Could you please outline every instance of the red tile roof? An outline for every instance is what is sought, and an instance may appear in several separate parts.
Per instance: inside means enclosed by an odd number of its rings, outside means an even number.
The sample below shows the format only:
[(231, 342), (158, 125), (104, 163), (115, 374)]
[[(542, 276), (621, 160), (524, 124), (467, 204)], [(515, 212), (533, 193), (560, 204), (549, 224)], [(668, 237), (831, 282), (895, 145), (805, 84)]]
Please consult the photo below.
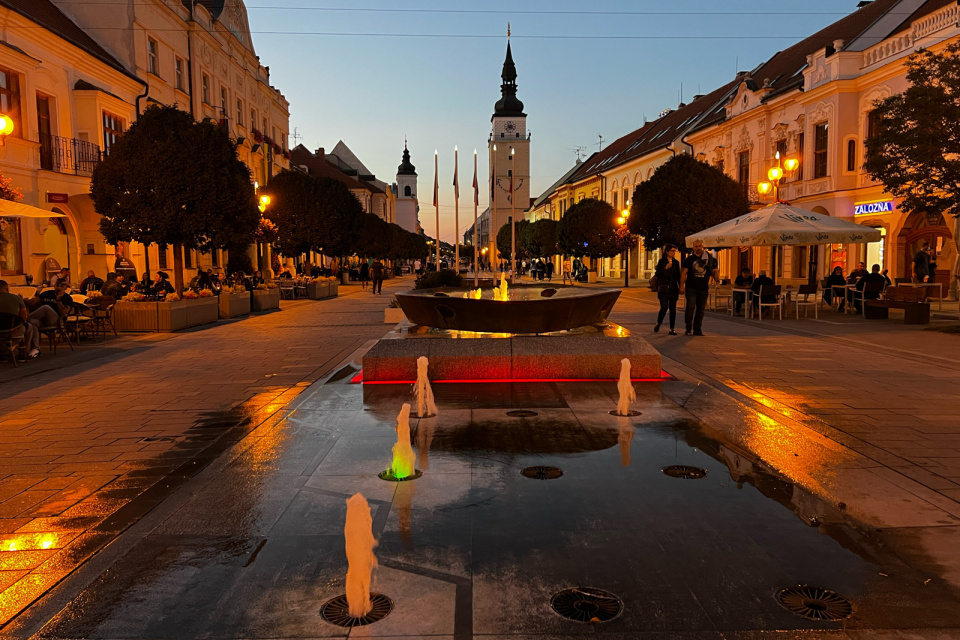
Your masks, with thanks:
[(291, 163), (306, 167), (309, 174), (318, 177), (332, 178), (341, 182), (351, 189), (360, 189), (371, 190), (370, 185), (365, 184), (345, 174), (324, 158), (311, 152), (301, 144), (291, 150)]

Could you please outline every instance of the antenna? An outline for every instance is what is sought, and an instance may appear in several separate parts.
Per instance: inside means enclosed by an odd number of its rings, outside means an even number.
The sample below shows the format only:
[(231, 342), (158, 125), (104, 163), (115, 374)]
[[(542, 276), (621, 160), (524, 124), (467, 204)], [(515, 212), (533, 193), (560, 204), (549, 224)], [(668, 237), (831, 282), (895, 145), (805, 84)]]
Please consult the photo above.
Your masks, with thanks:
[(299, 140), (303, 137), (299, 134), (298, 127), (294, 127), (294, 130), (292, 135), (293, 141), (293, 146), (297, 146)]
[(605, 140), (602, 136), (602, 134), (598, 134), (598, 140), (599, 138), (598, 147), (598, 151), (602, 151), (602, 146), (605, 141)]
[(683, 103), (683, 83), (682, 81), (680, 82), (679, 99), (678, 104)]
[(508, 39), (510, 38), (511, 34), (510, 22), (508, 22), (507, 35)]
[(736, 58), (735, 67), (735, 77), (739, 72), (739, 57), (737, 54)]
[(578, 163), (581, 159), (581, 156), (586, 154), (586, 146), (577, 146), (570, 149), (576, 154)]

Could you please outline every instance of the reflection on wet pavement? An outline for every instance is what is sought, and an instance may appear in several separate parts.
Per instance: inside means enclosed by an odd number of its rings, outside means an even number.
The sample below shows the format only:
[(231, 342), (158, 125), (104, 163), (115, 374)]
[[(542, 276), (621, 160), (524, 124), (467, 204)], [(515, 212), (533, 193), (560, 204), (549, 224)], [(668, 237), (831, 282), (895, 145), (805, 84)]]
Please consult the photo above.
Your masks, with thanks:
[[(626, 638), (642, 632), (676, 633), (680, 637), (736, 638), (741, 632), (798, 630), (960, 628), (960, 603), (936, 573), (903, 560), (884, 535), (851, 519), (843, 507), (819, 499), (816, 487), (834, 466), (856, 467), (838, 448), (833, 457), (806, 455), (784, 430), (755, 415), (731, 416), (744, 424), (739, 442), (721, 441), (671, 398), (692, 396), (681, 381), (638, 385), (637, 418), (611, 417), (617, 398), (616, 383), (558, 383), (436, 386), (439, 417), (410, 421), (421, 478), (399, 484), (378, 479), (395, 441), (396, 411), (411, 398), (411, 387), (350, 385), (346, 377), (310, 389), (290, 412), (258, 428), (239, 444), (229, 462), (194, 479), (189, 497), (44, 627), (38, 637), (131, 638), (344, 637), (348, 632), (319, 620), (319, 605), (345, 591), (346, 559), (342, 540), (347, 497), (359, 491), (369, 500), (380, 565), (372, 588), (394, 599), (394, 611), (380, 622), (350, 632), (350, 637), (490, 637), (524, 634), (553, 638), (579, 636), (594, 629), (561, 618), (549, 608), (550, 596), (570, 587), (595, 587), (615, 593), (624, 603), (624, 613), (596, 630)], [(773, 597), (777, 590), (804, 583), (837, 591), (853, 601), (854, 614), (844, 622), (813, 622), (788, 613)], [(43, 554), (66, 542), (36, 534), (0, 537), (23, 554)], [(532, 465), (559, 466), (564, 475), (549, 482), (524, 478), (519, 470)], [(681, 464), (707, 469), (704, 479), (669, 478), (661, 468)], [(791, 471), (786, 477), (756, 457), (758, 451)], [(535, 417), (507, 417), (510, 409), (534, 410)], [(44, 561), (40, 556), (23, 555), (25, 565)]]

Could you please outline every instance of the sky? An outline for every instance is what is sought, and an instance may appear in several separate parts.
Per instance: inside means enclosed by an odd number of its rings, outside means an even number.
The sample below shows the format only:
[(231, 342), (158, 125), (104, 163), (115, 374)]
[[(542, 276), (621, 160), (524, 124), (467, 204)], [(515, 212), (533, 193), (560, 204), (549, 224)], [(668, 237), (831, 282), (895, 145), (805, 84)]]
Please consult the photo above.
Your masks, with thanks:
[(419, 176), (420, 220), (430, 236), (434, 230), (432, 199), (434, 149), (439, 151), (441, 239), (454, 239), (453, 172), (455, 145), (460, 149), (460, 234), (472, 223), (472, 151), (479, 151), (480, 211), (486, 206), (486, 146), (494, 103), (499, 99), (508, 21), (512, 31), (511, 46), (518, 73), (518, 96), (524, 103), (531, 140), (531, 196), (538, 196), (574, 164), (578, 147), (583, 158), (597, 150), (601, 134), (605, 145), (634, 130), (666, 108), (676, 108), (681, 98), (686, 102), (729, 81), (737, 71), (753, 69), (774, 54), (856, 9), (857, 0), (807, 0), (803, 2), (740, 0), (592, 0), (489, 0), (482, 2), (427, 0), (245, 0), (256, 53), (271, 70), (271, 81), (290, 101), (290, 144), (331, 150), (341, 139), (380, 180), (393, 183), (406, 137)]

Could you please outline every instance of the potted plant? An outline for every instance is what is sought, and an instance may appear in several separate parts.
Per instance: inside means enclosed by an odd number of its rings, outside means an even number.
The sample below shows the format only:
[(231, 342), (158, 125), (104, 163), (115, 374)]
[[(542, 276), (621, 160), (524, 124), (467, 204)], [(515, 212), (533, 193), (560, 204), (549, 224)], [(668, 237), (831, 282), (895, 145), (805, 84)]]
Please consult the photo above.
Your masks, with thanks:
[(326, 278), (321, 276), (313, 279), (306, 285), (308, 299), (319, 300), (329, 297), (330, 293), (329, 283)]
[(268, 282), (258, 285), (251, 293), (251, 307), (253, 311), (264, 311), (272, 309), (276, 309), (280, 307), (280, 291), (277, 284), (273, 282)]
[(222, 288), (218, 300), (219, 318), (230, 318), (249, 314), (251, 310), (251, 295), (243, 285), (236, 285), (234, 286), (226, 286)]
[(158, 323), (157, 302), (148, 300), (143, 294), (136, 292), (130, 292), (115, 304), (113, 315), (114, 325), (118, 331), (133, 332), (158, 332)]
[(199, 293), (189, 290), (185, 291), (183, 295), (186, 306), (186, 324), (183, 326), (195, 326), (215, 322), (219, 319), (219, 305), (218, 300), (211, 289), (202, 289)]
[(384, 311), (386, 324), (397, 324), (404, 321), (406, 318), (404, 313), (397, 303), (396, 299), (393, 299)]

